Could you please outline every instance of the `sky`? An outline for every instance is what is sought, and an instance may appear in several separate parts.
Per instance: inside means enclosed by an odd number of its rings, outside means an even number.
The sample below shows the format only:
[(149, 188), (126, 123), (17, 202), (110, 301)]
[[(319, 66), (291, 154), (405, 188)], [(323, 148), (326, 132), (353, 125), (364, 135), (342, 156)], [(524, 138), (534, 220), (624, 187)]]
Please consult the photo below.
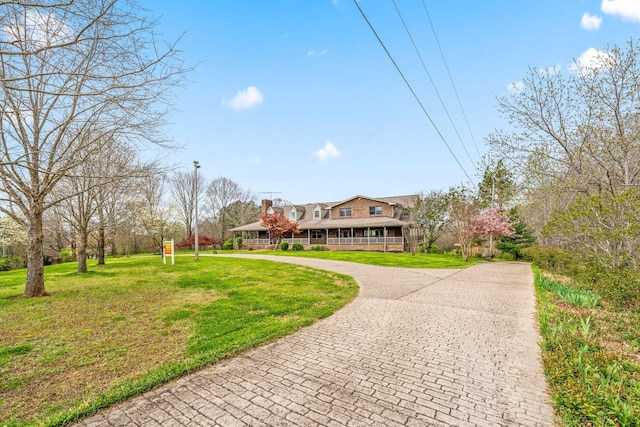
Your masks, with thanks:
[(587, 61), (589, 53), (615, 45), (624, 47), (632, 37), (640, 37), (640, 0), (480, 0), (394, 0), (374, 0), (357, 1), (399, 69), (399, 73), (353, 0), (139, 0), (150, 16), (159, 20), (157, 31), (168, 42), (176, 42), (186, 65), (194, 68), (183, 87), (175, 90), (175, 110), (170, 116), (165, 132), (180, 148), (167, 156), (175, 166), (189, 172), (197, 159), (203, 178), (225, 177), (254, 192), (257, 199), (281, 198), (296, 204), (345, 200), (353, 196), (386, 197), (477, 184), (480, 157), (486, 153), (485, 138), (495, 130), (509, 127), (496, 108), (498, 97), (507, 95), (526, 75), (530, 67), (540, 70), (555, 67), (569, 73), (574, 60)]

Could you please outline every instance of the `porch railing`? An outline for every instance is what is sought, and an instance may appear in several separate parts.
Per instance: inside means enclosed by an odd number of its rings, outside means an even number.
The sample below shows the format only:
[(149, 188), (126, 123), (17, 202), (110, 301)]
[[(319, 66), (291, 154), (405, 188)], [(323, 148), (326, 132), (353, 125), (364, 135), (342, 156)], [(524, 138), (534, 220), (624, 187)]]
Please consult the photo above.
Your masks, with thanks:
[(403, 237), (342, 237), (340, 238), (327, 238), (327, 244), (334, 245), (355, 245), (378, 244), (384, 244), (386, 239), (386, 244), (403, 244)]

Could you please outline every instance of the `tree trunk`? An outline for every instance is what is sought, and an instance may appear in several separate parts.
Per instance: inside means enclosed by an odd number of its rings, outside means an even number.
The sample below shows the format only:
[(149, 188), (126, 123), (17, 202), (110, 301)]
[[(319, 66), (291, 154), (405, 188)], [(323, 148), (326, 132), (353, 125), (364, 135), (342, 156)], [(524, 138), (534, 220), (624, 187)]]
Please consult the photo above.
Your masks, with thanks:
[(78, 269), (78, 273), (87, 273), (87, 255), (86, 250), (88, 238), (87, 237), (87, 233), (84, 232), (80, 232), (79, 239), (77, 247)]
[(100, 226), (98, 230), (98, 234), (97, 257), (97, 265), (105, 265), (105, 232), (104, 227)]
[(27, 262), (27, 275), (24, 293), (24, 297), (39, 297), (47, 295), (45, 290), (44, 277), (43, 243), (44, 239), (43, 230), (43, 216), (42, 212), (36, 211), (30, 215), (28, 227)]

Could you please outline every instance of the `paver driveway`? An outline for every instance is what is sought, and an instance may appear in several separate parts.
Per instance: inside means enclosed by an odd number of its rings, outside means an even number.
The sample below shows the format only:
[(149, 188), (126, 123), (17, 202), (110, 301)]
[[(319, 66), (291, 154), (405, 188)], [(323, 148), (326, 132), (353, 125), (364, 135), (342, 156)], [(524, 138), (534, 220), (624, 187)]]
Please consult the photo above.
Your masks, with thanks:
[(515, 263), (482, 263), (464, 270), (411, 269), (380, 267), (325, 260), (252, 256), (313, 266), (354, 276), (361, 286), (360, 294), (353, 302), (333, 315), (297, 333), (186, 377), (83, 421), (82, 426), (394, 426), (553, 426), (554, 418), (541, 365), (536, 324), (532, 273), (528, 265)]

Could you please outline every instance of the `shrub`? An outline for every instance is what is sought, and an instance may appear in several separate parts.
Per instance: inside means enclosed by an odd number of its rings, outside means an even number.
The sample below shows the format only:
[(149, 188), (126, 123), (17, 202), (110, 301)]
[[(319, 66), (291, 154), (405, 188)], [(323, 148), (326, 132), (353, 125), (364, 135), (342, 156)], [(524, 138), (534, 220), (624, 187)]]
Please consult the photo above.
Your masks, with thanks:
[(436, 245), (434, 244), (432, 244), (431, 249), (430, 247), (429, 253), (434, 254), (443, 254), (444, 252), (444, 250), (443, 250)]
[(580, 271), (580, 264), (577, 255), (565, 250), (543, 246), (532, 246), (530, 247), (522, 248), (521, 253), (523, 260), (532, 262), (544, 270), (548, 270), (552, 272), (574, 276)]
[(292, 249), (294, 251), (300, 251), (304, 250), (304, 247), (302, 243), (301, 243), (298, 242), (293, 244)]
[(511, 261), (516, 260), (516, 256), (514, 253), (506, 252), (502, 252), (499, 256), (500, 259), (507, 260)]
[(73, 257), (73, 251), (69, 248), (63, 248), (60, 252), (60, 256), (63, 263), (66, 262), (70, 262), (74, 260)]
[(233, 250), (234, 248), (233, 238), (229, 238), (223, 243), (222, 248), (224, 250)]
[(328, 249), (325, 246), (321, 245), (313, 245), (311, 248), (312, 251), (324, 251)]
[(287, 251), (289, 248), (289, 243), (285, 241), (284, 241), (280, 243), (280, 249), (284, 251)]
[(25, 268), (25, 264), (22, 258), (18, 256), (14, 256), (12, 257), (8, 257), (0, 258), (0, 271), (7, 271)]
[[(195, 235), (192, 235), (174, 244), (177, 249), (186, 248), (188, 247), (192, 249), (195, 245)], [(213, 246), (218, 245), (219, 242), (214, 238), (204, 235), (199, 235), (198, 238), (199, 247), (206, 246)]]
[(600, 266), (592, 265), (583, 273), (576, 278), (578, 283), (583, 286), (596, 292), (609, 302), (617, 309), (640, 309), (640, 273), (632, 268), (628, 267), (622, 267), (614, 269), (610, 269)]

